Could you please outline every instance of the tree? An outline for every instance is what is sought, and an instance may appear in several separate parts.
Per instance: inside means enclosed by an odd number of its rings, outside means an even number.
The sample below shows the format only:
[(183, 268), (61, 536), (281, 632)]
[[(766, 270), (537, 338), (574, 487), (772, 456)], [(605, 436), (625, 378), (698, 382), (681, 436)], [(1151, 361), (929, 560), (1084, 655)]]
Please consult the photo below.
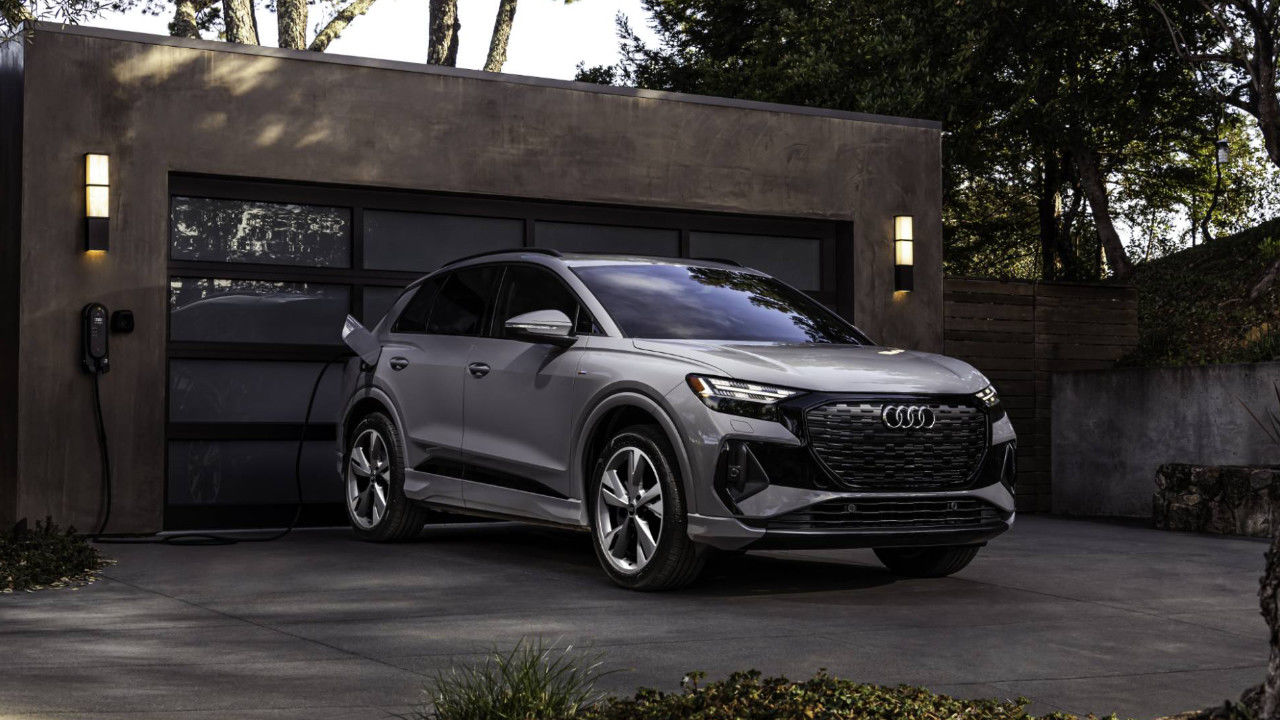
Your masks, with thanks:
[[(427, 62), (431, 64), (456, 66), (461, 24), (458, 19), (458, 0), (429, 0), (429, 30)], [(500, 0), (490, 38), (489, 50), (483, 67), (485, 71), (499, 72), (506, 61), (508, 45), (517, 7), (517, 0)], [(564, 0), (565, 4), (570, 4), (576, 0)]]
[(116, 7), (116, 3), (111, 0), (47, 0), (40, 2), (33, 0), (0, 0), (0, 40), (9, 39), (23, 23), (39, 20), (52, 20), (72, 24), (95, 17), (105, 11)]
[(1210, 22), (1196, 26), (1181, 22), (1167, 10), (1167, 2), (1157, 0), (1153, 3), (1162, 16), (1177, 52), (1185, 60), (1204, 73), (1212, 93), (1225, 104), (1249, 114), (1255, 119), (1262, 134), (1265, 149), (1272, 162), (1280, 167), (1280, 101), (1278, 69), (1280, 64), (1280, 2), (1273, 0), (1198, 0), (1198, 5)]
[[(948, 271), (1053, 278), (1124, 277), (1132, 264), (1116, 222), (1131, 209), (1116, 197), (1117, 185), (1129, 170), (1158, 156), (1165, 167), (1183, 167), (1196, 161), (1215, 107), (1196, 92), (1195, 81), (1171, 50), (1158, 15), (1147, 0), (993, 0), (981, 4), (938, 0), (819, 0), (644, 0), (660, 41), (649, 47), (620, 19), (621, 59), (615, 67), (580, 69), (579, 79), (672, 90), (940, 120), (944, 127), (944, 216)], [(1152, 175), (1157, 182), (1201, 176), (1184, 173)], [(1150, 191), (1178, 197), (1187, 195), (1158, 185)]]

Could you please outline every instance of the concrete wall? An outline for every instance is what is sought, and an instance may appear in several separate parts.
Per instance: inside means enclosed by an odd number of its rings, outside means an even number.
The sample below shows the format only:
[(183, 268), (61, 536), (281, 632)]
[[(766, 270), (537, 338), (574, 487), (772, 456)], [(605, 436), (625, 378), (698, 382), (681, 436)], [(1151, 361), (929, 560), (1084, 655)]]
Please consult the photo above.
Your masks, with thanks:
[(1052, 444), (1053, 508), (1056, 513), (1095, 516), (1151, 517), (1156, 467), (1164, 463), (1240, 465), (1280, 465), (1280, 448), (1270, 443), (1239, 402), (1244, 401), (1260, 416), (1264, 410), (1280, 411), (1273, 384), (1280, 382), (1280, 362), (1179, 368), (1131, 369), (1055, 374), (1052, 380)]
[[(854, 320), (874, 336), (893, 344), (936, 351), (942, 347), (940, 130), (933, 124), (524, 78), (468, 71), (41, 24), (24, 41), (20, 360), (17, 417), (17, 506), (0, 507), (0, 519), (48, 514), (86, 529), (98, 514), (99, 482), (87, 377), (78, 368), (78, 311), (89, 300), (136, 311), (137, 331), (112, 340), (113, 368), (102, 384), (117, 484), (113, 530), (154, 531), (161, 524), (164, 466), (168, 176), (178, 172), (851, 221), (855, 232), (854, 259), (838, 271), (855, 274)], [(108, 152), (112, 162), (111, 251), (100, 258), (82, 254), (82, 161), (84, 152)], [(895, 213), (916, 217), (916, 293), (894, 295), (891, 226)]]

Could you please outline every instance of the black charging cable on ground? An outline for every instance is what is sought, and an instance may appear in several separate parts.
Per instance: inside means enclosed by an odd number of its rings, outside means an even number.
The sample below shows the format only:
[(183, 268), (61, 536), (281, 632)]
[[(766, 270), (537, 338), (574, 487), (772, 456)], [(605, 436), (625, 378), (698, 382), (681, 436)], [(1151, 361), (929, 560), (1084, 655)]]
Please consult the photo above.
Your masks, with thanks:
[(170, 534), (157, 537), (133, 538), (102, 538), (110, 518), (112, 493), (112, 478), (107, 437), (103, 416), (99, 384), (100, 373), (92, 373), (95, 421), (101, 461), (101, 470), (104, 489), (104, 512), (102, 521), (97, 531), (91, 538), (97, 544), (162, 544), (200, 546), (223, 545), (251, 542), (268, 542), (283, 538), (295, 529), (301, 517), (303, 506), (301, 463), (304, 446), (318, 389), (330, 367), (348, 357), (344, 354), (326, 362), (318, 373), (311, 389), (296, 450), (294, 468), (296, 497), (295, 512), (287, 526), (280, 531), (267, 535), (228, 535), (198, 532)]

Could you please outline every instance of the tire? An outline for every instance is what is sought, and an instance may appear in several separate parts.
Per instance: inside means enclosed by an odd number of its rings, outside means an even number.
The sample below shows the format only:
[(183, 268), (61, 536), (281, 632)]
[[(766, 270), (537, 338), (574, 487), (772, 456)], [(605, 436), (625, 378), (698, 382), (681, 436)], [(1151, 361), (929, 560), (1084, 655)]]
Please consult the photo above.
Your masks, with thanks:
[(908, 548), (876, 548), (874, 552), (880, 560), (888, 569), (896, 574), (913, 577), (944, 577), (959, 571), (968, 565), (978, 553), (980, 546), (971, 545), (967, 546), (955, 546)]
[[(588, 482), (587, 495), (593, 545), (597, 558), (607, 575), (619, 586), (638, 591), (656, 591), (676, 589), (692, 583), (704, 567), (709, 549), (692, 541), (687, 534), (687, 506), (674, 455), (664, 434), (654, 426), (638, 425), (626, 428), (615, 434), (600, 453)], [(659, 527), (655, 538), (652, 530), (655, 524)], [(653, 499), (654, 486), (660, 495)]]
[(390, 419), (384, 414), (375, 412), (363, 417), (350, 434), (344, 454), (344, 505), (354, 533), (359, 539), (375, 542), (400, 542), (410, 540), (419, 535), (428, 518), (426, 510), (404, 497), (404, 454), (399, 435)]

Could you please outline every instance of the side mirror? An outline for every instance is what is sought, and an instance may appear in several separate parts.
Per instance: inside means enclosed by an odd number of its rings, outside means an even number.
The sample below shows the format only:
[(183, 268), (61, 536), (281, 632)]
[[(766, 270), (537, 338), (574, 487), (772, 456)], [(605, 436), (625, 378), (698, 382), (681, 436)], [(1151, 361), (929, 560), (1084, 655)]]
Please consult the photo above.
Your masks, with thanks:
[(571, 345), (577, 340), (571, 335), (572, 323), (566, 314), (559, 310), (549, 309), (520, 314), (507, 320), (504, 324), (507, 335), (539, 343), (548, 343), (561, 346)]
[(372, 367), (377, 365), (381, 352), (381, 345), (371, 332), (352, 316), (348, 315), (345, 320), (341, 335), (343, 342), (357, 354), (365, 365)]

